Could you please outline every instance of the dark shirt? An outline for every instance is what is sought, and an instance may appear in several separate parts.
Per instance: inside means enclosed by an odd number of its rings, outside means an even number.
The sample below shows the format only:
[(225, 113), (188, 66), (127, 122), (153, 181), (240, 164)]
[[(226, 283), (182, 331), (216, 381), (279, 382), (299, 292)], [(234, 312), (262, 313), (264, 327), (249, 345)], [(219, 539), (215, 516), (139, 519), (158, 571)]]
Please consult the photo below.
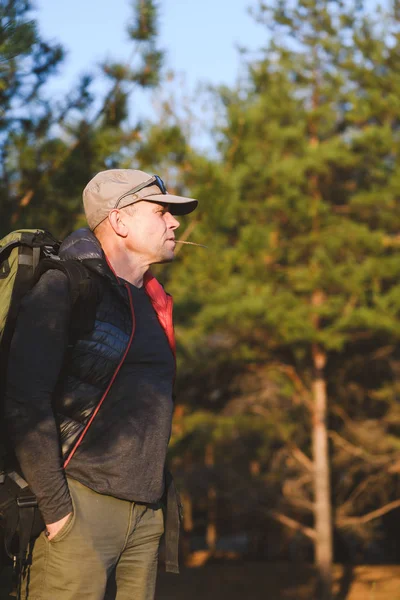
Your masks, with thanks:
[[(174, 374), (174, 359), (165, 334), (144, 289), (130, 285), (135, 313), (135, 332), (130, 349), (105, 401), (66, 470), (67, 474), (98, 492), (127, 500), (149, 503), (157, 503), (163, 492), (163, 471), (170, 432), (173, 406), (172, 393)], [(52, 271), (45, 274), (23, 301), (10, 351), (6, 399), (7, 418), (23, 473), (37, 497), (42, 514), (47, 524), (56, 521), (72, 510), (71, 502), (60, 455), (60, 445), (53, 412), (53, 395), (62, 368), (68, 341), (70, 311), (67, 279), (61, 271)]]

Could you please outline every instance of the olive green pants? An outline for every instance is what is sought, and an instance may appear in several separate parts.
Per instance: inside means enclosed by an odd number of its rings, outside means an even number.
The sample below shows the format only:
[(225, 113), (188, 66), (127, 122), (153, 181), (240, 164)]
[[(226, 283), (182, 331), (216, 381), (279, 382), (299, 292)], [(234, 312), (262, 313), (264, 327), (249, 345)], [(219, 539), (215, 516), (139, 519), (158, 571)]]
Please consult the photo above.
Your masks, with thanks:
[(74, 480), (68, 479), (73, 505), (73, 514), (64, 526), (50, 542), (43, 532), (34, 543), (32, 563), (24, 577), (22, 597), (27, 600), (154, 600), (159, 542), (164, 529), (162, 509), (154, 510), (146, 506), (99, 494)]

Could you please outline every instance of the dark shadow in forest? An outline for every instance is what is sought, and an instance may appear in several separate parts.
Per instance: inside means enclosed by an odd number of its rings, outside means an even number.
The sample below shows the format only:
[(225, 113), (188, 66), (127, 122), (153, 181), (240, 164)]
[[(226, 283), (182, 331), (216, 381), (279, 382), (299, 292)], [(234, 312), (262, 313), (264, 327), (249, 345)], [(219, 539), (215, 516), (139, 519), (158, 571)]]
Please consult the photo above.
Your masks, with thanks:
[(354, 566), (350, 563), (346, 563), (343, 567), (342, 575), (339, 581), (339, 589), (337, 594), (334, 600), (346, 600), (350, 591), (351, 586), (354, 580)]

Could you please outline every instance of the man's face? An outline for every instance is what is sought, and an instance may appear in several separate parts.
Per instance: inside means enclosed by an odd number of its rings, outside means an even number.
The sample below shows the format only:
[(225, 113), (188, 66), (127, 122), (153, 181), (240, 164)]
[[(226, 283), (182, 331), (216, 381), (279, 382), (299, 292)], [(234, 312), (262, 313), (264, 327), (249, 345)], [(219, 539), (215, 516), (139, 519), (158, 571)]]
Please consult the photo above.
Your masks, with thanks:
[(129, 234), (127, 240), (128, 249), (134, 252), (141, 257), (149, 264), (169, 262), (174, 259), (175, 239), (175, 230), (179, 227), (179, 223), (169, 211), (169, 205), (165, 203), (158, 203), (147, 201), (140, 201), (135, 204), (133, 214), (128, 219)]

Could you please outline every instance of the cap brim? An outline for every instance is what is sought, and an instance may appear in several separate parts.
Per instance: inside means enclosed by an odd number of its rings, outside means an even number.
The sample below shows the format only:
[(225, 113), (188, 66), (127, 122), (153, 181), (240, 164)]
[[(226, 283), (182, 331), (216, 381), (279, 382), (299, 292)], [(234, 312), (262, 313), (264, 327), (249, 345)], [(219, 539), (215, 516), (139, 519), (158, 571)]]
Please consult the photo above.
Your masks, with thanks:
[(170, 210), (171, 214), (176, 215), (184, 215), (188, 214), (192, 212), (197, 208), (198, 204), (198, 200), (174, 195), (167, 193), (169, 194), (157, 194), (144, 197), (142, 200), (146, 200), (161, 203), (166, 203), (170, 204)]

